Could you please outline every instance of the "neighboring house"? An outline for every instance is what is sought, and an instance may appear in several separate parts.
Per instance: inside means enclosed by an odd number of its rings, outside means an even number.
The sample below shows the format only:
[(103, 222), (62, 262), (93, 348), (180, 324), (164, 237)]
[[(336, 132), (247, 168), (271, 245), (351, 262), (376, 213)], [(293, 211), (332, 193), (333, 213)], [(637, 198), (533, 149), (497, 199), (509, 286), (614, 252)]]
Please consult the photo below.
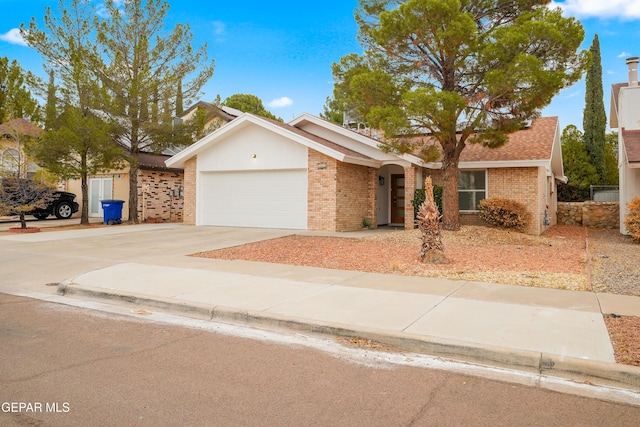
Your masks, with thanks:
[[(287, 124), (244, 113), (233, 121), (167, 160), (168, 167), (185, 169), (184, 194), (184, 222), (188, 224), (343, 231), (360, 229), (365, 222), (375, 225), (398, 225), (408, 229), (414, 227), (414, 212), (412, 202), (416, 188), (422, 188), (426, 176), (431, 175), (436, 184), (440, 183), (440, 163), (427, 163), (412, 155), (398, 155), (382, 151), (377, 140), (307, 114), (301, 115)], [(556, 223), (556, 180), (564, 180), (558, 118), (550, 117), (536, 120), (530, 128), (512, 134), (506, 146), (495, 150), (469, 145), (463, 153), (460, 164), (461, 173), (460, 206), (464, 223), (477, 222), (477, 202), (486, 197), (505, 197), (520, 201), (529, 207), (533, 220), (527, 232), (539, 235), (547, 226)]]
[[(166, 150), (163, 154), (140, 153), (138, 157), (139, 168), (138, 173), (138, 214), (141, 221), (157, 220), (181, 222), (183, 213), (183, 170), (179, 168), (168, 168), (165, 164), (165, 160), (180, 150), (174, 148)], [(128, 220), (129, 182), (129, 167), (127, 163), (120, 169), (116, 169), (89, 177), (88, 183), (89, 189), (89, 217), (103, 217), (101, 200), (116, 199), (125, 201), (122, 211), (123, 220)], [(212, 104), (204, 102), (198, 102), (186, 111), (179, 119), (186, 121), (194, 117), (198, 109), (203, 109), (205, 113), (205, 131), (215, 129), (232, 120), (242, 112), (225, 107), (219, 108)], [(75, 193), (81, 199), (81, 182), (77, 179), (67, 180), (66, 190)], [(82, 200), (77, 201), (82, 205)]]
[(202, 134), (205, 135), (211, 133), (223, 125), (231, 121), (241, 115), (243, 111), (224, 106), (219, 107), (211, 103), (199, 101), (184, 112), (179, 119), (182, 121), (186, 121), (194, 119), (199, 111), (203, 113), (203, 127)]
[[(138, 174), (138, 214), (142, 221), (161, 219), (165, 221), (182, 221), (183, 202), (182, 198), (183, 184), (183, 170), (167, 168), (164, 162), (171, 156), (145, 153), (140, 153), (138, 160), (139, 165)], [(89, 212), (89, 217), (103, 217), (101, 200), (117, 199), (126, 201), (122, 210), (123, 220), (128, 219), (129, 181), (129, 168), (126, 164), (122, 169), (109, 171), (105, 173), (90, 176), (88, 180)], [(82, 204), (81, 195), (81, 181), (77, 179), (69, 179), (66, 185), (66, 190), (74, 193), (79, 197), (75, 200)]]
[(628, 67), (628, 82), (612, 85), (610, 115), (610, 127), (618, 129), (618, 156), (619, 178), (620, 226), (620, 233), (628, 234), (624, 222), (627, 211), (627, 204), (635, 197), (640, 197), (640, 87), (638, 83), (638, 66), (640, 58), (636, 57), (631, 57), (626, 60)]
[(35, 163), (28, 161), (27, 157), (24, 152), (24, 146), (26, 138), (36, 138), (42, 134), (42, 129), (23, 118), (17, 118), (0, 124), (0, 173), (7, 173), (25, 175), (31, 177), (39, 168)]

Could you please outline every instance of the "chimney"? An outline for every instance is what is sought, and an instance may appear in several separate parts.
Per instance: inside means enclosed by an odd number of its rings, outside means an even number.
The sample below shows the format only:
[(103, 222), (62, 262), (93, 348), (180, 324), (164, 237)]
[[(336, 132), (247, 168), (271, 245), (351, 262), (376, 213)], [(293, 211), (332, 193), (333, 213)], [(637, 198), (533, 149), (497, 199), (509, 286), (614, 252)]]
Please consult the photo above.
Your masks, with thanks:
[(630, 57), (626, 59), (626, 63), (628, 67), (629, 82), (629, 86), (638, 86), (638, 63), (640, 63), (640, 57)]

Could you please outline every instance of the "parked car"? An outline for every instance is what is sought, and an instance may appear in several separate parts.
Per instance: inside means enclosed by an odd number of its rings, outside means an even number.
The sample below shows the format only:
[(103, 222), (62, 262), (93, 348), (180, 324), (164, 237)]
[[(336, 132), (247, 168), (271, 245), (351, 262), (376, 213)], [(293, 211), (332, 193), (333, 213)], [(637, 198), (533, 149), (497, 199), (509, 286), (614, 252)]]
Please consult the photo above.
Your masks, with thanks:
[(40, 220), (47, 218), (50, 215), (54, 215), (59, 219), (68, 219), (79, 210), (79, 204), (73, 200), (77, 197), (74, 193), (62, 191), (56, 191), (54, 194), (54, 198), (48, 204), (46, 208), (42, 209), (37, 209), (29, 213)]

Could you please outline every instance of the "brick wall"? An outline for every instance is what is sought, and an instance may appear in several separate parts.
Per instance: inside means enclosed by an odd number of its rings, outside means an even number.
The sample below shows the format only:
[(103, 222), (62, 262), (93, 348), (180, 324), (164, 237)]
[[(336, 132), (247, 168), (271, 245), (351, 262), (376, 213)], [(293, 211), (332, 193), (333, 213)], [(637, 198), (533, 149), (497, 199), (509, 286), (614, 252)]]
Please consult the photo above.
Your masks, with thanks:
[(370, 228), (376, 228), (378, 223), (377, 209), (378, 201), (377, 199), (379, 182), (378, 184), (379, 169), (367, 168), (369, 174), (368, 181), (368, 205), (366, 217), (372, 222)]
[(441, 169), (436, 169), (422, 168), (422, 173), (423, 179), (422, 186), (424, 186), (424, 181), (427, 177), (431, 176), (433, 185), (436, 185), (441, 187), (443, 186), (442, 173)]
[(363, 219), (367, 218), (375, 227), (376, 219), (377, 169), (340, 162), (316, 151), (309, 149), (308, 154), (308, 216), (307, 227), (311, 230), (342, 231), (356, 230), (362, 228)]
[(531, 215), (531, 221), (525, 232), (529, 234), (539, 234), (543, 231), (541, 218), (544, 216), (544, 208), (546, 205), (546, 174), (542, 174), (538, 167), (529, 167), (527, 168), (500, 168), (488, 169), (488, 197), (492, 198), (495, 197), (505, 198), (517, 201), (528, 207), (529, 214)]
[[(377, 183), (377, 169), (341, 162), (337, 162), (336, 187), (336, 227), (335, 231), (343, 231), (356, 230), (362, 228), (364, 217), (370, 221), (373, 227), (376, 223), (372, 206), (372, 202), (375, 207), (375, 191), (371, 191), (371, 183)], [(371, 193), (373, 193), (373, 200), (371, 200)]]
[(416, 166), (409, 166), (404, 168), (405, 180), (405, 217), (404, 226), (406, 230), (415, 228), (414, 219), (414, 209), (412, 201), (413, 201), (414, 195), (416, 188)]
[(184, 171), (184, 177), (183, 220), (184, 224), (195, 225), (196, 215), (196, 178), (197, 156), (195, 156), (185, 162)]
[(183, 173), (178, 172), (139, 170), (138, 185), (138, 215), (143, 221), (152, 220), (161, 220), (167, 222), (181, 222), (183, 218), (183, 199), (181, 195), (184, 183), (183, 180)]
[(309, 148), (308, 153), (308, 210), (307, 227), (311, 230), (323, 230), (336, 231), (336, 185), (337, 161), (334, 159)]

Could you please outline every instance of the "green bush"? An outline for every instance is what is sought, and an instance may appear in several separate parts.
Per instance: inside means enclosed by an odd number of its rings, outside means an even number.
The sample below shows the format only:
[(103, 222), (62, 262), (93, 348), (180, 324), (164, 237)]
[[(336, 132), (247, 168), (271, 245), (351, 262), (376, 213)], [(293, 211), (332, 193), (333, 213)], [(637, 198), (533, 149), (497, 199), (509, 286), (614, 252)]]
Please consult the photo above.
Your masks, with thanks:
[(640, 198), (634, 197), (627, 205), (627, 211), (624, 222), (627, 230), (635, 243), (640, 243)]
[(503, 228), (510, 228), (523, 231), (529, 223), (530, 215), (524, 205), (516, 201), (503, 198), (489, 198), (481, 201), (479, 205), (480, 217), (485, 221), (491, 225)]
[[(414, 208), (414, 218), (417, 218), (418, 212), (420, 207), (425, 199), (425, 189), (416, 189), (414, 193), (414, 199), (412, 200), (412, 204)], [(443, 187), (436, 185), (433, 186), (434, 194), (434, 200), (438, 208), (440, 215), (442, 215), (442, 201)]]
[(574, 185), (569, 184), (559, 183), (557, 188), (558, 192), (558, 201), (563, 202), (581, 202), (590, 200), (590, 191), (589, 187), (581, 187)]

